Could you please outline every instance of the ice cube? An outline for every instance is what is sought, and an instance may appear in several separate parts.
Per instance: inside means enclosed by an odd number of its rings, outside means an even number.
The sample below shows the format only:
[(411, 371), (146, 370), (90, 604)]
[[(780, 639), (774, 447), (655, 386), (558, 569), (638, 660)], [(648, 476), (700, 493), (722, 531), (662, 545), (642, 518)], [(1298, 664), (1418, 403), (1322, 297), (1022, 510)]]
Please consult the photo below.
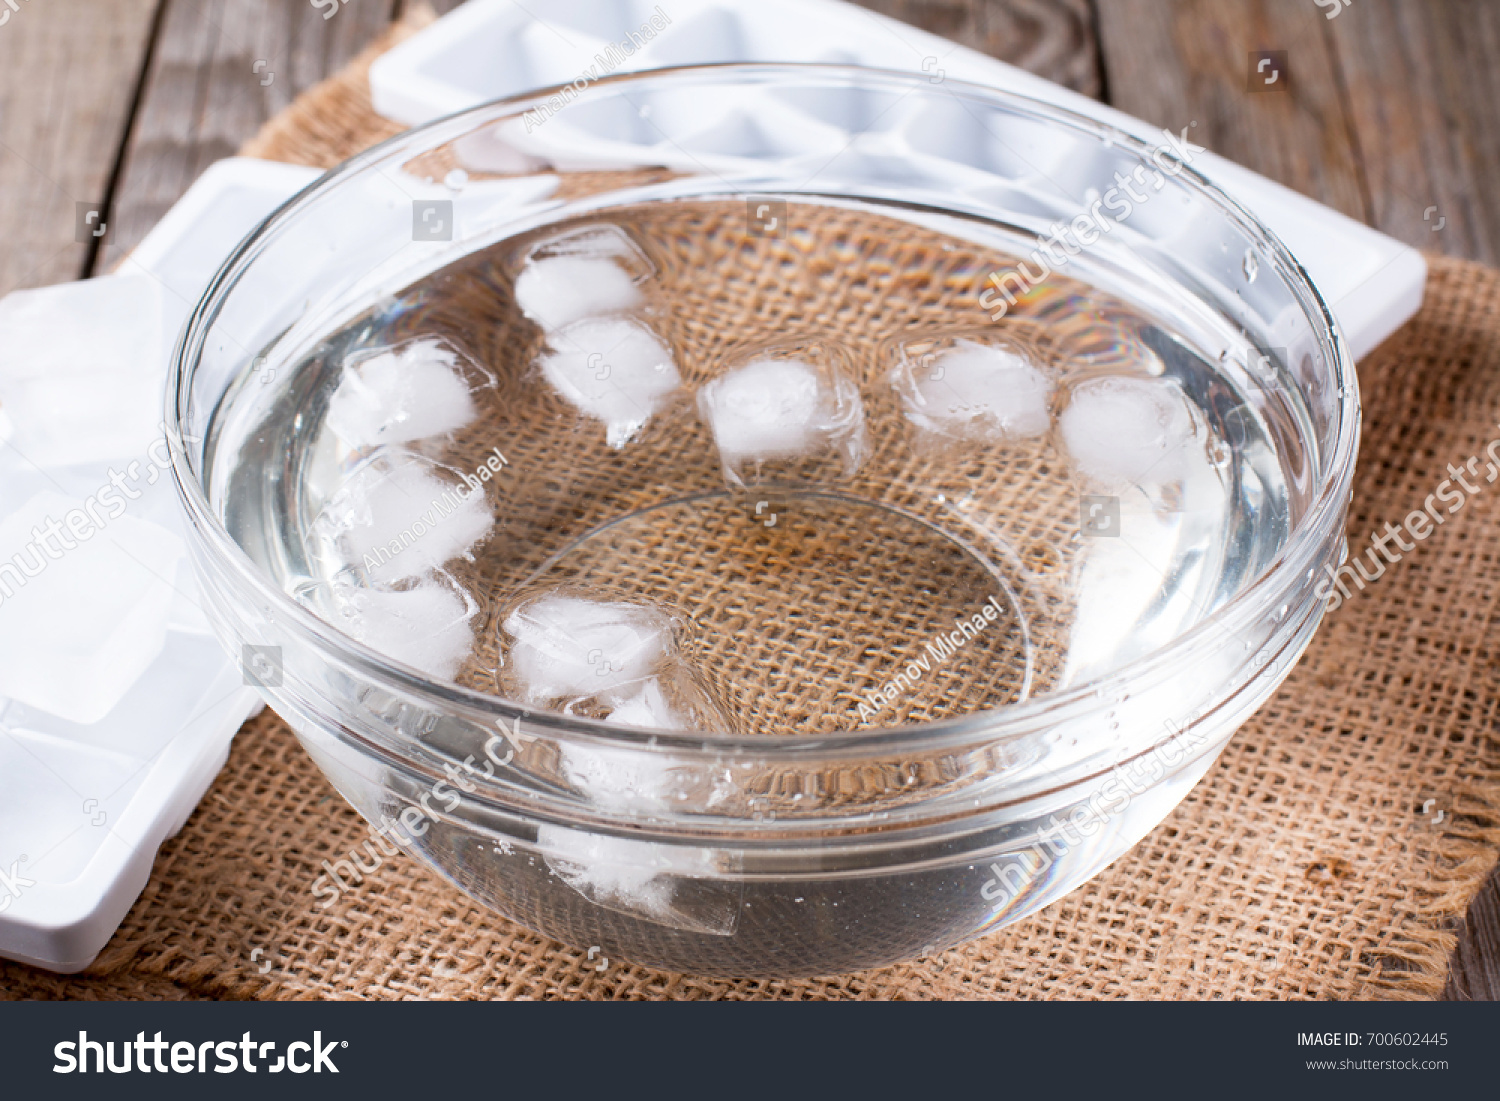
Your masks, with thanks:
[(112, 276), (12, 293), (0, 301), (0, 402), (12, 427), (11, 445), (32, 464), (45, 468), (113, 460), (145, 453), (159, 431), (166, 360), (161, 292), (154, 278), (142, 274)]
[(545, 824), (539, 831), (538, 844), (543, 848), (549, 868), (575, 890), (597, 904), (655, 917), (669, 914), (674, 885), (664, 877), (653, 844), (585, 833)]
[(606, 722), (639, 728), (683, 730), (692, 726), (667, 698), (660, 679), (653, 676), (642, 683), (637, 692), (618, 703), (606, 718)]
[(853, 473), (864, 456), (865, 444), (863, 410), (858, 388), (834, 368), (817, 366), (794, 358), (758, 358), (705, 384), (698, 392), (699, 413), (711, 429), (719, 450), (726, 483), (743, 487), (745, 464), (797, 457), (833, 447), (842, 454), (846, 473)]
[(561, 395), (582, 412), (605, 422), (607, 444), (619, 450), (656, 414), (682, 382), (668, 347), (644, 324), (622, 319), (582, 321), (551, 337), (552, 350), (539, 361), (545, 378)]
[(389, 583), (421, 576), (456, 557), (465, 556), (487, 535), (494, 523), (493, 513), (480, 487), (453, 479), (446, 469), (412, 453), (391, 449), (360, 466), (336, 491), (314, 523), (314, 529), (334, 545), (338, 558), (363, 568), (376, 582)]
[(626, 602), (600, 601), (564, 594), (552, 594), (524, 603), (503, 620), (502, 630), (509, 643), (504, 652), (505, 678), (526, 703), (548, 705), (557, 701), (601, 697), (621, 703), (639, 689), (639, 683), (655, 673), (674, 648), (671, 618), (659, 609)]
[(1180, 447), (1194, 434), (1195, 426), (1179, 387), (1172, 380), (1108, 377), (1087, 381), (1074, 388), (1068, 405), (1059, 418), (1063, 446), (1081, 475), (1103, 488), (1120, 488), (1143, 483), (1159, 484), (1174, 480), (1181, 474)]
[(628, 695), (623, 691), (616, 693), (607, 702), (610, 708), (603, 720), (613, 724), (640, 728), (670, 730), (700, 730), (732, 735), (742, 733), (733, 713), (697, 675), (677, 645), (658, 667), (658, 674), (640, 682)]
[(653, 756), (643, 749), (622, 750), (604, 747), (565, 744), (560, 747), (561, 770), (571, 784), (598, 805), (607, 809), (650, 811), (664, 809), (670, 805), (670, 766), (665, 758)]
[(643, 296), (628, 272), (613, 258), (572, 255), (557, 255), (528, 262), (516, 280), (515, 298), (523, 313), (546, 331), (552, 332), (586, 318), (634, 310), (642, 304)]
[(74, 723), (94, 723), (105, 717), (163, 649), (174, 596), (172, 581), (185, 548), (177, 537), (164, 528), (103, 505), (97, 498), (73, 499), (49, 491), (38, 494), (0, 524), (0, 694)]
[(945, 352), (913, 359), (906, 357), (893, 373), (892, 382), (902, 400), (908, 419), (919, 427), (941, 435), (980, 441), (1014, 440), (1042, 436), (1050, 426), (1049, 403), (1052, 385), (1045, 373), (1016, 350), (959, 339)]
[(619, 226), (607, 223), (594, 223), (572, 229), (538, 242), (530, 251), (526, 263), (536, 263), (556, 257), (565, 257), (612, 261), (622, 268), (634, 282), (639, 283), (655, 273), (654, 267), (632, 238)]
[(469, 383), (460, 372), (457, 354), (436, 341), (423, 339), (344, 366), (341, 381), (330, 402), (327, 423), (345, 443), (354, 448), (371, 448), (386, 444), (403, 443), (446, 434), (470, 424), (477, 414)]
[(345, 587), (334, 592), (335, 610), (331, 618), (342, 630), (382, 655), (412, 667), (433, 678), (451, 681), (473, 650), (472, 618), (478, 610), (477, 603), (448, 578), (430, 576), (401, 589)]
[(640, 841), (583, 832), (545, 824), (539, 829), (537, 842), (550, 869), (577, 892), (598, 905), (687, 930), (720, 935), (733, 931), (737, 908), (724, 906), (725, 900), (711, 895), (706, 906), (701, 899), (694, 905), (677, 900), (677, 878), (707, 879), (720, 874), (713, 850)]

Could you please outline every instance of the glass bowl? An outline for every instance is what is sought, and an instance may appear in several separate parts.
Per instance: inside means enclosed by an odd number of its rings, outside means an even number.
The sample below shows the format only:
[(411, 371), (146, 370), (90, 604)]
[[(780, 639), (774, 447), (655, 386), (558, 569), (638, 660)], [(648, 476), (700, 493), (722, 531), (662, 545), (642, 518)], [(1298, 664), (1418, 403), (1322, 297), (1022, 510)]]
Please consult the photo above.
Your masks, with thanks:
[[(994, 90), (840, 66), (730, 65), (638, 73), (501, 101), (404, 133), (330, 172), (267, 220), (223, 267), (193, 315), (175, 354), (169, 400), (174, 466), (210, 619), (335, 786), (383, 834), (500, 914), (555, 939), (674, 972), (781, 977), (843, 972), (931, 953), (1032, 914), (1100, 871), (1164, 819), (1296, 661), (1322, 618), (1319, 572), (1339, 562), (1359, 425), (1356, 379), (1331, 315), (1292, 256), (1255, 218), (1192, 171), (1190, 145), (1151, 145), (1066, 111)], [(655, 642), (696, 664), (654, 703), (532, 691), (521, 635), (547, 597), (662, 603)], [(360, 476), (389, 480), (401, 462), (471, 484), (493, 528), (392, 581), (384, 558), (328, 562), (354, 529), (336, 494)], [(435, 332), (425, 354), (462, 382), (486, 432), (448, 431), (392, 449), (378, 438), (407, 416), (378, 418), (358, 447), (327, 427), (341, 387), (383, 352), (393, 364)], [(612, 319), (670, 348), (671, 383), (629, 391), (644, 404), (626, 415), (578, 390), (578, 364), (610, 374), (565, 317), (571, 299), (517, 289), (542, 260), (588, 254), (625, 274), (585, 289)], [(798, 421), (799, 443), (738, 442), (736, 385)], [(976, 362), (1031, 405), (942, 404), (929, 386), (957, 387)], [(438, 598), (377, 630), (365, 610), (436, 584), (463, 608), (436, 625)], [(565, 630), (571, 668), (615, 676), (620, 656)], [(315, 907), (359, 887), (358, 867), (345, 860), (307, 885)]]

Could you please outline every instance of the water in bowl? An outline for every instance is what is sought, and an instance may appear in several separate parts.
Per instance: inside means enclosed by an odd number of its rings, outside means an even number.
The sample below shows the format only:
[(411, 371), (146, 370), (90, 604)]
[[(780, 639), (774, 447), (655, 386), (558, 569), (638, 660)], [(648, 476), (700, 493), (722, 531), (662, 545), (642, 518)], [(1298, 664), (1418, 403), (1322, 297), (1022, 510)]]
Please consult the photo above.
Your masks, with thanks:
[(537, 707), (637, 726), (790, 735), (893, 726), (988, 710), (1089, 680), (1156, 649), (1215, 610), (1271, 562), (1291, 527), (1286, 484), (1253, 393), (1255, 352), (1227, 325), (1204, 340), (1205, 312), (1186, 296), (1158, 295), (1151, 313), (1090, 281), (1087, 259), (1034, 285), (988, 279), (1017, 268), (1000, 239), (961, 219), (870, 204), (785, 198), (772, 228), (740, 199), (648, 202), (556, 222), (472, 252), (380, 300), (275, 375), (264, 425), (232, 460), (225, 516), (232, 534), (299, 600), (358, 640), (425, 673)]
[[(1033, 244), (1022, 234), (932, 211), (789, 196), (768, 203), (725, 198), (647, 202), (566, 217), (463, 255), (428, 276), (365, 302), (355, 320), (287, 355), (273, 348), (239, 384), (257, 400), (260, 425), (215, 459), (228, 531), (288, 593), (355, 639), (420, 671), (525, 705), (630, 726), (793, 737), (889, 727), (985, 712), (1086, 682), (1156, 649), (1211, 614), (1273, 561), (1292, 524), (1289, 482), (1275, 453), (1253, 347), (1184, 291), (1134, 284), (1086, 254), (1033, 286), (1001, 278)], [(991, 862), (954, 863), (942, 837), (908, 844), (898, 865), (839, 870), (817, 853), (759, 843), (757, 828), (829, 805), (874, 827), (887, 809), (973, 780), (915, 758), (719, 787), (651, 763), (562, 743), (552, 756), (527, 748), (528, 777), (581, 797), (617, 825), (597, 832), (466, 809), (438, 815), (409, 842), (478, 898), (524, 925), (634, 960), (704, 973), (785, 975), (850, 970), (931, 951), (1045, 904), (1058, 881), (1093, 873), (1149, 829), (1208, 765), (1206, 757), (1133, 800), (1099, 836), (996, 900)], [(372, 822), (421, 808), (424, 791), (399, 772), (360, 778), (324, 763)], [(622, 831), (618, 820), (662, 821), (680, 812), (744, 823), (746, 843), (711, 848)], [(1000, 814), (972, 849), (1023, 852), (1062, 805)]]

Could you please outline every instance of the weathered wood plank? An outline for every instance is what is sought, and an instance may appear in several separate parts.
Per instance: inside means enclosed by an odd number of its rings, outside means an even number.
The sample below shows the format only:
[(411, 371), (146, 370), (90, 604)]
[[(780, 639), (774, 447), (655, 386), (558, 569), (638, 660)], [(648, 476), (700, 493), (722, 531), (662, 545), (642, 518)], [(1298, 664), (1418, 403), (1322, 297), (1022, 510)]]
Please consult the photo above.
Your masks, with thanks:
[[(1216, 0), (1102, 0), (1096, 6), (1109, 101), (1129, 113), (1176, 131), (1196, 120), (1194, 141), (1362, 221), (1368, 214), (1359, 161), (1321, 9), (1308, 0), (1244, 0), (1235, 4)], [(1259, 86), (1251, 84), (1255, 51), (1282, 51), (1286, 54), (1283, 68), (1275, 59), (1262, 71)], [(1274, 72), (1274, 83), (1263, 83)]]
[(974, 49), (1096, 98), (1101, 95), (1101, 68), (1089, 0), (853, 0), (863, 6)]
[(1419, 247), (1494, 263), (1500, 258), (1500, 70), (1500, 6), (1481, 0), (1361, 0), (1325, 21), (1348, 92), (1349, 108), (1368, 183), (1372, 225)]
[(25, 0), (15, 12), (0, 6), (0, 116), (0, 280), (0, 295), (21, 287), (61, 282), (81, 276), (92, 248), (75, 240), (75, 202), (100, 204), (105, 197), (144, 60), (157, 0)]
[(1460, 931), (1459, 943), (1452, 959), (1452, 971), (1445, 997), (1449, 1000), (1489, 1001), (1500, 1000), (1500, 878), (1493, 874), (1470, 907), (1464, 929)]
[(395, 9), (392, 0), (351, 0), (340, 8), (315, 8), (306, 0), (164, 0), (166, 6), (139, 110), (131, 132), (115, 205), (111, 238), (95, 270), (107, 270), (135, 245), (208, 165), (232, 153), (300, 92), (335, 72), (387, 25)]

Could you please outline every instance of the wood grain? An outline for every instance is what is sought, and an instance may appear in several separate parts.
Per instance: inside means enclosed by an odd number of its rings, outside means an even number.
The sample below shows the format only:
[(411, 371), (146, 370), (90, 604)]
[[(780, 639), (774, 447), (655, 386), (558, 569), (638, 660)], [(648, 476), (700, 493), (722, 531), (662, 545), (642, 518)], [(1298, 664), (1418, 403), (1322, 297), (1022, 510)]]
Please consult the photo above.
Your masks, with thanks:
[(1500, 1001), (1500, 878), (1493, 874), (1470, 906), (1464, 927), (1459, 934), (1459, 943), (1451, 961), (1451, 973), (1445, 996), (1447, 1000)]
[(395, 9), (392, 0), (349, 0), (341, 9), (315, 8), (306, 0), (164, 0), (166, 6), (141, 101), (126, 149), (110, 242), (95, 267), (107, 271), (145, 235), (210, 163), (229, 155), (302, 91), (336, 71), (387, 25)]
[(1089, 0), (854, 0), (858, 4), (1012, 64), (1098, 99), (1102, 91), (1101, 72)]
[(75, 202), (100, 203), (105, 199), (146, 53), (157, 0), (50, 0), (20, 5), (0, 27), (0, 197), (0, 296), (14, 289), (79, 278), (92, 249), (75, 241)]
[[(1157, 0), (1102, 0), (1097, 4), (1099, 31), (1110, 100), (1117, 108), (1175, 131), (1196, 121), (1192, 137), (1200, 144), (1362, 221), (1368, 214), (1359, 159), (1320, 8), (1308, 0), (1189, 0), (1167, 4)], [(1253, 51), (1286, 51), (1287, 70), (1271, 90), (1250, 91)]]
[(1485, 0), (1382, 0), (1372, 3), (1359, 2), (1325, 22), (1336, 52), (1371, 197), (1371, 224), (1418, 247), (1493, 263), (1500, 259), (1500, 106), (1500, 6)]

